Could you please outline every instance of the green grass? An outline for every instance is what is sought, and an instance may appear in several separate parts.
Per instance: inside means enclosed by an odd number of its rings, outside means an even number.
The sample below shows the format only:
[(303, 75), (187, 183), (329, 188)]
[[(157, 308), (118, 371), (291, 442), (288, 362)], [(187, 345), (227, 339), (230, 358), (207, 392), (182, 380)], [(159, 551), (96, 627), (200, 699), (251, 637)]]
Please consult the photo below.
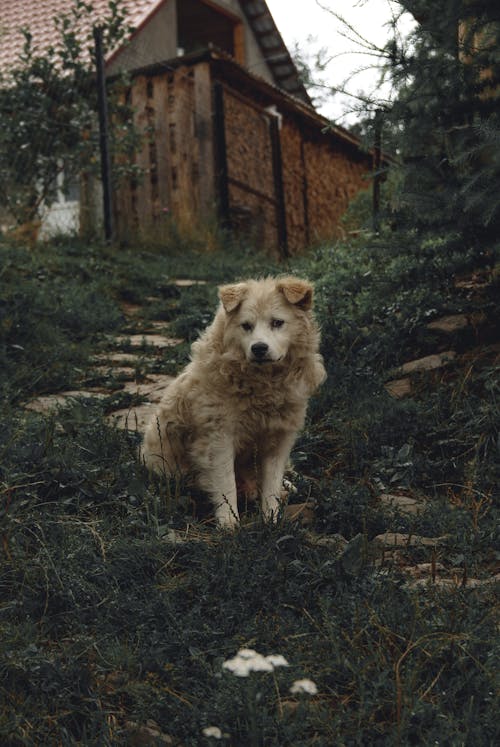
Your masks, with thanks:
[[(309, 422), (293, 453), (299, 501), (311, 496), (317, 503), (315, 534), (294, 525), (265, 526), (253, 515), (235, 536), (217, 532), (193, 513), (193, 494), (187, 487), (150, 480), (138, 460), (138, 434), (117, 431), (105, 420), (110, 402), (79, 401), (48, 418), (24, 411), (20, 404), (36, 394), (73, 387), (91, 375), (90, 357), (109, 333), (131, 331), (120, 302), (148, 303), (139, 322), (164, 318), (173, 333), (192, 339), (214, 311), (216, 283), (273, 271), (272, 263), (259, 255), (228, 250), (213, 254), (116, 250), (60, 243), (29, 252), (0, 245), (0, 389), (3, 400), (0, 445), (0, 743), (7, 745), (133, 745), (130, 723), (154, 722), (179, 745), (216, 744), (201, 734), (205, 726), (219, 726), (230, 745), (492, 745), (499, 742), (497, 682), (499, 658), (497, 601), (493, 584), (470, 588), (462, 583), (471, 576), (486, 580), (498, 569), (498, 383), (490, 337), (454, 342), (477, 350), (442, 373), (421, 376), (412, 399), (393, 401), (382, 388), (391, 366), (435, 350), (440, 341), (425, 329), (425, 321), (443, 312), (480, 310), (493, 319), (499, 302), (495, 284), (477, 295), (457, 292), (450, 279), (486, 260), (459, 250), (452, 239), (427, 245), (414, 240), (403, 257), (390, 242), (320, 249), (287, 268), (315, 279), (329, 380), (311, 404)], [(240, 679), (221, 668), (242, 646), (285, 656), (290, 666)], [(373, 546), (373, 537), (387, 530), (445, 537), (437, 548), (407, 548), (395, 558)], [(456, 588), (412, 587), (404, 567), (418, 562), (441, 563), (458, 579)], [(382, 508), (376, 498), (383, 487), (428, 497), (427, 509), (413, 518)], [(293, 681), (306, 677), (317, 683), (318, 695), (298, 697), (288, 692)], [(174, 372), (185, 360), (186, 347), (154, 364)], [(185, 276), (211, 281), (206, 285), (177, 290), (171, 280)], [(317, 537), (339, 533), (350, 543), (318, 545)], [(173, 527), (185, 542), (173, 542)]]

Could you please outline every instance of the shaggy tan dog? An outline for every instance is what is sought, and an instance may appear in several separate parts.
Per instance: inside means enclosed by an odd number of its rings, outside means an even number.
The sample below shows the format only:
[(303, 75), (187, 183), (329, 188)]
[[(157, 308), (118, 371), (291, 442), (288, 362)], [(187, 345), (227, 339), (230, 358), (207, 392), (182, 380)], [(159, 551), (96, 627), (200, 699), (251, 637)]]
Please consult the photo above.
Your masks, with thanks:
[(260, 279), (219, 287), (220, 306), (212, 323), (192, 346), (191, 362), (169, 387), (145, 434), (143, 458), (149, 468), (169, 476), (184, 473), (193, 475), (199, 487), (208, 493), (214, 506), (216, 520), (221, 527), (234, 527), (238, 522), (237, 487), (253, 484), (259, 492), (264, 516), (272, 520), (278, 516), (283, 477), (291, 448), (304, 422), (308, 398), (324, 380), (325, 372), (319, 351), (319, 332), (311, 311), (313, 288), (309, 282), (294, 277)]

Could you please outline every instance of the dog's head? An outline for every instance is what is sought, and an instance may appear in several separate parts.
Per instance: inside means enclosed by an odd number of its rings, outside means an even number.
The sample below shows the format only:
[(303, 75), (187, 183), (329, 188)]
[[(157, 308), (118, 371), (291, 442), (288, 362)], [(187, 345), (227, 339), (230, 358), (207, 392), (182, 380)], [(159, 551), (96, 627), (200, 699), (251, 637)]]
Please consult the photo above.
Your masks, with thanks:
[(224, 347), (242, 353), (247, 362), (258, 364), (276, 363), (284, 359), (292, 346), (297, 343), (305, 326), (309, 326), (309, 313), (312, 306), (313, 286), (307, 281), (292, 277), (285, 277), (276, 279), (250, 280), (245, 282), (219, 287), (219, 295), (226, 318), (224, 337)]

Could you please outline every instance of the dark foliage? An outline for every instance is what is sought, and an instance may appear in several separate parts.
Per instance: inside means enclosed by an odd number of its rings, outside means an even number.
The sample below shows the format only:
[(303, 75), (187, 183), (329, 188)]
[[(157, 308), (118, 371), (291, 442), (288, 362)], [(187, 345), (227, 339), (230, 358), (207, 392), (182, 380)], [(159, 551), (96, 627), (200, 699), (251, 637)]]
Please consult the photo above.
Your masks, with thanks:
[(390, 43), (387, 70), (397, 89), (394, 105), (387, 112), (389, 124), (397, 131), (396, 146), (402, 165), (402, 180), (397, 208), (397, 223), (414, 227), (459, 230), (468, 243), (480, 244), (497, 236), (500, 223), (497, 195), (500, 185), (498, 90), (500, 79), (500, 18), (497, 0), (439, 0), (399, 0), (400, 6), (414, 15), (417, 22), (413, 35), (403, 41), (395, 37)]
[[(229, 744), (493, 744), (499, 739), (494, 685), (498, 656), (493, 586), (440, 592), (438, 587), (411, 589), (405, 576), (373, 550), (370, 539), (387, 529), (448, 536), (433, 558), (463, 574), (486, 576), (495, 568), (498, 520), (492, 491), (496, 482), (498, 393), (486, 347), (465, 369), (456, 363), (443, 378), (424, 374), (412, 400), (392, 401), (382, 387), (388, 372), (408, 357), (432, 350), (437, 339), (423, 330), (426, 322), (445, 310), (496, 314), (498, 299), (492, 284), (479, 297), (458, 292), (451, 279), (493, 259), (461, 250), (457, 238), (442, 238), (434, 243), (409, 236), (405, 257), (389, 242), (322, 250), (292, 268), (317, 280), (317, 304), (330, 379), (311, 404), (310, 421), (294, 452), (298, 498), (316, 498), (318, 533), (342, 534), (349, 544), (341, 551), (322, 545), (296, 525), (265, 526), (253, 517), (235, 536), (221, 535), (195, 519), (189, 488), (149, 480), (137, 458), (138, 435), (115, 430), (104, 419), (110, 403), (82, 400), (48, 418), (25, 412), (18, 404), (34, 393), (76, 382), (102, 336), (123, 326), (120, 300), (140, 302), (154, 295), (147, 318), (167, 318), (190, 337), (204, 323), (216, 299), (213, 284), (177, 289), (171, 279), (191, 273), (216, 281), (258, 272), (261, 257), (244, 257), (235, 269), (233, 255), (163, 255), (59, 245), (31, 253), (3, 248), (2, 268), (3, 426), (0, 438), (1, 599), (0, 730), (2, 744), (131, 744), (134, 724), (153, 723), (177, 743), (196, 745), (208, 742), (201, 729), (216, 724)], [(285, 656), (290, 666), (240, 679), (221, 669), (222, 663), (243, 646)], [(413, 518), (382, 508), (376, 498), (381, 485), (427, 493), (428, 509)], [(305, 677), (315, 680), (320, 694), (311, 700), (288, 693), (292, 681)], [(407, 560), (428, 560), (424, 550), (407, 548)]]

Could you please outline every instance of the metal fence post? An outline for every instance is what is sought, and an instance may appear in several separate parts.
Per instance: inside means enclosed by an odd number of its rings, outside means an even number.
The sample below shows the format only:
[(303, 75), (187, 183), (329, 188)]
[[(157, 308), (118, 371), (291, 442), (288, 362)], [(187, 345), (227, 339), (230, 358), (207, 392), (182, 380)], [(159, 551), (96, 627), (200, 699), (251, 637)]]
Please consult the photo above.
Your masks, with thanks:
[(98, 103), (99, 125), (99, 136), (101, 163), (101, 175), (103, 191), (103, 206), (105, 239), (108, 243), (112, 241), (113, 235), (112, 199), (111, 178), (111, 166), (109, 148), (109, 125), (107, 104), (106, 87), (103, 47), (103, 27), (95, 27), (94, 32)]

